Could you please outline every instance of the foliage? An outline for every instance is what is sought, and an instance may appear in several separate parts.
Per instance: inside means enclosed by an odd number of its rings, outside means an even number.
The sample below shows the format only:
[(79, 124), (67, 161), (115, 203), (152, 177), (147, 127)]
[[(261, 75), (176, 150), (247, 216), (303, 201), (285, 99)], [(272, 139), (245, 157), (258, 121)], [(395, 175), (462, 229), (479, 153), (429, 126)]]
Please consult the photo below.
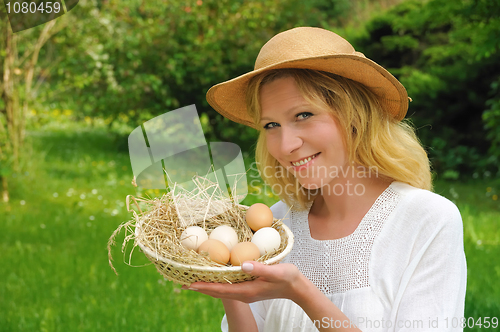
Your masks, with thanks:
[[(488, 158), (488, 151), (495, 153), (498, 140), (498, 118), (495, 114), (499, 100), (495, 82), (500, 79), (500, 34), (500, 1), (468, 0), (458, 1), (436, 0), (425, 1), (409, 0), (370, 20), (366, 26), (367, 34), (355, 41), (368, 57), (391, 70), (405, 85), (413, 101), (410, 105), (409, 115), (413, 119), (424, 145), (432, 147), (429, 152), (434, 168), (438, 173), (461, 174), (483, 173), (487, 171), (498, 172), (500, 164), (497, 159)], [(484, 126), (489, 132), (488, 136), (484, 136)], [(485, 124), (481, 119), (484, 112)]]
[(211, 85), (237, 76), (252, 69), (255, 58), (262, 44), (278, 32), (299, 25), (314, 25), (332, 23), (349, 8), (349, 0), (282, 1), (246, 1), (213, 0), (178, 2), (159, 0), (145, 2), (137, 0), (119, 1), (102, 1), (88, 0), (80, 2), (78, 7), (67, 15), (72, 15), (74, 24), (63, 31), (54, 39), (47, 52), (64, 55), (64, 60), (50, 77), (50, 85), (46, 86), (46, 101), (57, 102), (62, 109), (74, 109), (79, 117), (104, 117), (110, 125), (117, 120), (123, 123), (128, 123), (130, 128), (167, 111), (191, 104), (196, 104), (204, 122), (204, 129), (211, 140), (231, 140), (243, 146), (256, 139), (255, 131), (244, 126), (232, 124), (210, 108), (205, 99), (206, 92)]
[[(39, 68), (35, 71), (34, 106), (38, 115), (58, 109), (71, 111), (76, 120), (104, 119), (111, 130), (124, 136), (141, 123), (167, 111), (190, 104), (196, 104), (208, 140), (230, 140), (249, 152), (256, 137), (255, 130), (231, 122), (212, 110), (205, 101), (205, 93), (213, 84), (230, 79), (252, 69), (255, 57), (262, 44), (278, 32), (300, 25), (320, 26), (353, 35), (349, 40), (370, 58), (387, 67), (404, 83), (413, 99), (409, 113), (418, 129), (419, 136), (428, 150), (436, 171), (451, 178), (472, 173), (498, 172), (498, 105), (499, 57), (500, 5), (498, 1), (474, 0), (453, 1), (439, 0), (386, 0), (382, 1), (314, 0), (310, 1), (288, 0), (239, 1), (191, 0), (187, 2), (127, 0), (81, 0), (73, 10), (59, 19), (72, 23), (55, 35), (40, 52)], [(361, 17), (375, 16), (360, 28)], [(30, 41), (26, 39), (18, 46), (25, 49)], [(27, 38), (35, 29), (26, 30)], [(357, 28), (348, 25), (356, 21)], [(387, 11), (382, 9), (398, 4)]]
[[(33, 79), (36, 73), (40, 72), (38, 61), (41, 48), (59, 29), (63, 28), (66, 21), (62, 19), (55, 29), (56, 20), (50, 21), (42, 26), (37, 27), (14, 34), (7, 20), (0, 21), (0, 51), (2, 62), (0, 66), (0, 94), (2, 101), (0, 105), (0, 180), (2, 200), (8, 202), (9, 194), (7, 177), (12, 173), (20, 172), (25, 138), (26, 114), (32, 103), (38, 84), (33, 90)], [(0, 16), (4, 17), (6, 7), (0, 5)]]
[(494, 163), (499, 164), (500, 162), (500, 76), (497, 80), (491, 83), (491, 98), (486, 101), (486, 105), (490, 107), (483, 113), (483, 119), (485, 123), (485, 127), (488, 131), (487, 138), (491, 140), (492, 142), (489, 152), (491, 156), (490, 157)]

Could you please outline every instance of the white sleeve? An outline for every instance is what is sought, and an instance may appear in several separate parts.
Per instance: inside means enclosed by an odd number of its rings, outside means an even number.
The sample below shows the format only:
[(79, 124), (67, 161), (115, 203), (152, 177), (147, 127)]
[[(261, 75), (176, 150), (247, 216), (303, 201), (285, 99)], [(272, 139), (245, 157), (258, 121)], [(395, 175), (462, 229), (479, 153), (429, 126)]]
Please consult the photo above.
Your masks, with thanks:
[(412, 258), (404, 272), (395, 301), (398, 310), (393, 312), (391, 319), (393, 323), (391, 331), (462, 331), (461, 324), (456, 324), (463, 317), (467, 275), (466, 262), (463, 245), (463, 223), (459, 212), (455, 205), (450, 202), (444, 208), (445, 214), (441, 216), (440, 220), (433, 220), (438, 226), (433, 229), (431, 234), (427, 234), (422, 246), (415, 248), (416, 252), (412, 254)]
[(228, 324), (226, 315), (224, 315), (222, 320), (221, 323), (221, 331), (224, 332), (228, 332)]
[(263, 331), (265, 320), (265, 316), (266, 318), (267, 311), (265, 307), (265, 301), (257, 301), (259, 302), (250, 303), (250, 310), (251, 308), (253, 314), (259, 331)]

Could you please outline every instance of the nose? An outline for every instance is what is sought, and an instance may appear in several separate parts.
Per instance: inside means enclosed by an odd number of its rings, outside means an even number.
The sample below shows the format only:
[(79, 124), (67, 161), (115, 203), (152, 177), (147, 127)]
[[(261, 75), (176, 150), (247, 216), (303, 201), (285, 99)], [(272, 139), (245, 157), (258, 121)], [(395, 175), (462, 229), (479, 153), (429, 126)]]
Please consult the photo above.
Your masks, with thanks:
[(303, 140), (300, 135), (299, 131), (293, 128), (283, 126), (281, 132), (281, 152), (285, 155), (290, 155), (303, 145)]

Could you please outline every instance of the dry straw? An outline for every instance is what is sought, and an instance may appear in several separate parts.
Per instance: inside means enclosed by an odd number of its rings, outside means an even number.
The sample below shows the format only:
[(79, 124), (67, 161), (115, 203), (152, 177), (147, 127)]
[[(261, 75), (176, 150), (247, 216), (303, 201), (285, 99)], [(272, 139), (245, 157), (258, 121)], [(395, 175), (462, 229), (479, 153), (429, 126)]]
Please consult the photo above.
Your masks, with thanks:
[[(196, 225), (205, 229), (208, 234), (216, 227), (222, 225), (229, 225), (237, 231), (240, 242), (245, 241), (250, 241), (253, 233), (245, 221), (245, 214), (248, 207), (236, 204), (221, 191), (217, 181), (213, 182), (204, 177), (196, 176), (192, 179), (195, 184), (195, 189), (191, 191), (184, 190), (175, 185), (172, 190), (161, 197), (152, 199), (136, 198), (130, 195), (126, 199), (127, 210), (133, 214), (133, 218), (119, 226), (114, 232), (108, 242), (108, 257), (111, 268), (117, 273), (112, 263), (111, 247), (114, 243), (115, 238), (121, 230), (125, 229), (125, 236), (122, 246), (123, 253), (129, 241), (134, 240), (134, 245), (127, 262), (130, 266), (132, 252), (138, 246), (146, 256), (166, 279), (185, 285), (198, 281), (229, 283), (235, 283), (253, 279), (254, 277), (243, 272), (240, 267), (220, 264), (182, 246), (179, 239), (181, 234), (186, 227)], [(277, 264), (291, 251), (293, 243), (293, 236), (290, 230), (279, 220), (275, 219), (272, 226), (281, 234), (281, 243), (277, 252), (260, 257), (258, 261), (268, 264)], [(138, 211), (131, 209), (131, 202), (135, 205)], [(140, 208), (139, 203), (144, 204), (144, 210)]]

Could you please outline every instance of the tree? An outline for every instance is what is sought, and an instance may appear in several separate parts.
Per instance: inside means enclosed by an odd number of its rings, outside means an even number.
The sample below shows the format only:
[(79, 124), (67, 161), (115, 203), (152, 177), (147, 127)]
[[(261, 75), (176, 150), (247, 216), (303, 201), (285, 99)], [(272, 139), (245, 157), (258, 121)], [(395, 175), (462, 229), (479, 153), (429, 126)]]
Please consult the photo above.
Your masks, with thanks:
[(397, 5), (387, 12), (369, 21), (366, 27), (367, 33), (364, 37), (357, 40), (358, 47), (368, 56), (384, 66), (392, 69), (406, 87), (413, 101), (410, 105), (409, 113), (419, 131), (419, 135), (426, 146), (433, 147), (429, 152), (435, 170), (450, 177), (455, 177), (459, 174), (483, 173), (488, 170), (498, 171), (498, 163), (488, 159), (488, 152), (492, 146), (492, 135), (488, 138), (485, 134), (482, 114), (488, 109), (487, 100), (493, 98), (490, 104), (495, 106), (494, 82), (498, 82), (500, 75), (500, 1), (470, 0), (456, 1), (436, 0), (424, 1), (410, 0)]
[[(145, 1), (141, 0), (111, 1), (81, 0), (76, 8), (56, 20), (12, 35), (4, 21), (2, 38), (3, 66), (3, 81), (0, 123), (1, 177), (6, 189), (6, 176), (17, 167), (19, 151), (24, 139), (25, 115), (33, 101), (40, 106), (56, 103), (61, 107), (75, 110), (78, 117), (105, 118), (111, 128), (117, 119), (133, 127), (157, 115), (194, 102), (198, 107), (205, 130), (211, 140), (232, 140), (244, 145), (257, 135), (252, 129), (230, 123), (212, 110), (205, 101), (205, 93), (211, 85), (228, 79), (250, 70), (261, 45), (277, 32), (299, 25), (324, 25), (337, 20), (349, 7), (347, 0), (271, 1), (190, 0), (184, 3), (164, 0)], [(74, 7), (76, 0), (66, 1), (67, 6)]]
[(53, 49), (54, 53), (65, 54), (65, 59), (57, 71), (49, 77), (50, 83), (44, 95), (52, 101), (57, 101), (62, 107), (76, 110), (80, 117), (104, 117), (112, 128), (114, 120), (128, 123), (131, 129), (157, 115), (176, 108), (195, 103), (198, 107), (204, 128), (211, 140), (231, 140), (244, 145), (257, 135), (253, 130), (229, 122), (213, 111), (205, 101), (205, 93), (211, 85), (234, 77), (251, 70), (260, 47), (277, 32), (300, 25), (325, 25), (336, 21), (348, 8), (348, 0), (316, 0), (312, 1), (284, 0), (247, 1), (213, 0), (178, 2), (160, 0), (148, 1), (133, 0), (123, 1), (103, 1), (99, 3), (90, 1), (80, 1), (78, 9), (71, 12), (73, 24), (59, 34), (51, 42), (47, 50)]
[[(2, 57), (0, 68), (1, 74), (0, 93), (2, 101), (0, 105), (0, 179), (2, 195), (2, 201), (9, 202), (8, 177), (11, 173), (20, 171), (20, 160), (21, 152), (25, 139), (26, 114), (34, 96), (33, 83), (34, 76), (43, 70), (38, 65), (40, 52), (47, 41), (65, 25), (64, 20), (56, 26), (56, 20), (50, 21), (42, 26), (37, 27), (14, 34), (6, 19), (0, 25), (1, 32), (0, 41), (0, 53)], [(2, 5), (0, 10), (6, 10)]]

